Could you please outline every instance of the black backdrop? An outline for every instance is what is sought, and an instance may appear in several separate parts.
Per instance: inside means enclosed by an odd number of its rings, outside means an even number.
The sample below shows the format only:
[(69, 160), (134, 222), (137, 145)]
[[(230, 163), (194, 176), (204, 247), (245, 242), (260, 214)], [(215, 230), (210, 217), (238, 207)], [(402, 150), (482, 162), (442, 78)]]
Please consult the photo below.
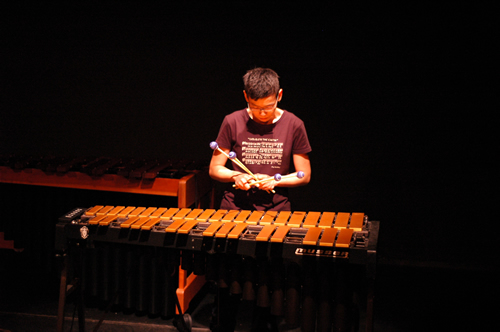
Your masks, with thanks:
[(387, 262), (449, 266), (491, 267), (495, 245), (494, 226), (493, 176), (487, 172), (494, 153), (488, 145), (494, 137), (493, 120), (485, 116), (490, 109), (487, 101), (499, 85), (487, 80), (493, 45), (487, 35), (496, 25), (486, 9), (440, 5), (341, 5), (311, 2), (307, 5), (276, 1), (191, 2), (184, 4), (139, 4), (125, 1), (120, 3), (64, 5), (34, 4), (22, 2), (3, 9), (1, 60), (1, 92), (0, 153), (56, 155), (89, 155), (210, 159), (209, 142), (215, 139), (224, 114), (244, 107), (241, 77), (248, 69), (258, 66), (274, 68), (281, 77), (284, 96), (280, 106), (298, 115), (305, 122), (313, 149), (311, 156), (314, 177), (308, 186), (293, 190), (294, 210), (317, 211), (362, 211), (381, 222), (380, 259)]

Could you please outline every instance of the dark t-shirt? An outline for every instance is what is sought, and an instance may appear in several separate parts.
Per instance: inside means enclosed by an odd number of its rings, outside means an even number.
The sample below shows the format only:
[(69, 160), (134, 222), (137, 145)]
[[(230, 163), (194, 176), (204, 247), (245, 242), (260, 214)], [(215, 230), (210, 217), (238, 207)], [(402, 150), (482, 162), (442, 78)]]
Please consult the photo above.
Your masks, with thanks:
[[(235, 152), (238, 159), (254, 174), (260, 173), (273, 176), (277, 173), (285, 175), (290, 173), (290, 164), (292, 160), (293, 154), (300, 154), (309, 153), (311, 149), (303, 121), (290, 112), (285, 111), (277, 122), (269, 125), (262, 125), (252, 120), (245, 109), (231, 113), (226, 116), (221, 126), (217, 140), (219, 146)], [(290, 210), (290, 203), (288, 199), (288, 193), (286, 188), (275, 188), (276, 194), (257, 189), (252, 189), (248, 191), (238, 190), (230, 186), (225, 192), (220, 207), (225, 209), (274, 210)], [(238, 165), (232, 163), (233, 169), (244, 172)]]

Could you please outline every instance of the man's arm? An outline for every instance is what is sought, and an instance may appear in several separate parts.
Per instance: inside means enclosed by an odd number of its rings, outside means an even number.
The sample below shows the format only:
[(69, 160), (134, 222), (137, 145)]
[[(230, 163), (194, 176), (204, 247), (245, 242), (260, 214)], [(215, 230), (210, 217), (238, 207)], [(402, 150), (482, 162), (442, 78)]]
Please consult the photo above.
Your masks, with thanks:
[[(249, 174), (229, 169), (225, 166), (227, 162), (228, 158), (224, 154), (219, 151), (215, 150), (212, 156), (209, 168), (209, 175), (215, 180), (222, 182), (235, 182), (237, 188), (241, 189), (246, 190), (250, 189), (249, 181), (254, 179)], [(229, 149), (221, 148), (226, 154), (229, 154)]]
[[(309, 183), (311, 178), (311, 167), (309, 158), (308, 154), (294, 154), (293, 159), (294, 165), (296, 172), (289, 174), (294, 176), (288, 177), (288, 176), (280, 181), (273, 180), (262, 183), (260, 189), (267, 190), (271, 190), (275, 187), (294, 187), (301, 186), (305, 185)], [(270, 176), (268, 175), (257, 174), (258, 179), (263, 179)], [(298, 171), (304, 172), (304, 177), (300, 178), (296, 177)], [(287, 174), (281, 174), (284, 175), (289, 175)]]

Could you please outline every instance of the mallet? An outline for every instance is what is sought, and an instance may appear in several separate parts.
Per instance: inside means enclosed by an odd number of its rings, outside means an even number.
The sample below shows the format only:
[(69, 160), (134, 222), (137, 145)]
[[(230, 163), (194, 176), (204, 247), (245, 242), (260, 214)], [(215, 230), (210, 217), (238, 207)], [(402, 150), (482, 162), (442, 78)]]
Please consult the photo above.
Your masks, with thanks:
[[(216, 150), (216, 149), (222, 153), (228, 158), (238, 165), (239, 166), (257, 181), (258, 181), (258, 179), (242, 162), (237, 159), (235, 151), (232, 151), (228, 154), (226, 153), (219, 147), (217, 142), (214, 141), (210, 143), (210, 147), (214, 150)], [(275, 192), (276, 191), (272, 190), (274, 194)]]
[[(265, 182), (273, 180), (280, 181), (283, 179), (287, 178), (291, 178), (296, 177), (300, 179), (304, 177), (305, 175), (306, 174), (302, 171), (300, 171), (295, 174), (290, 174), (283, 176), (282, 175), (278, 173), (276, 174), (272, 177), (266, 178), (252, 183), (251, 185), (259, 184)], [(235, 187), (235, 185), (232, 186)]]

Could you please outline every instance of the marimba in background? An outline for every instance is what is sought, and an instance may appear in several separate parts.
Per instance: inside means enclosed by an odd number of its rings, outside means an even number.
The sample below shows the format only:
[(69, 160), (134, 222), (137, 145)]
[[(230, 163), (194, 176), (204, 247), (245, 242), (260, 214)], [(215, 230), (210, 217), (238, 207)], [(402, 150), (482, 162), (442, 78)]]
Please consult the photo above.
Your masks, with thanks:
[[(0, 247), (17, 250), (26, 270), (41, 275), (52, 275), (57, 268), (57, 261), (54, 256), (55, 229), (58, 217), (73, 207), (89, 205), (97, 200), (109, 204), (132, 204), (187, 207), (210, 207), (213, 201), (212, 181), (208, 175), (208, 162), (108, 158), (104, 157), (25, 157), (8, 155), (0, 157), (0, 190), (2, 194), (1, 206), (3, 215), (0, 219)], [(185, 282), (188, 277), (182, 270), (180, 283)], [(9, 271), (9, 267), (3, 266), (5, 270)], [(173, 284), (177, 285), (180, 281), (176, 280)]]

